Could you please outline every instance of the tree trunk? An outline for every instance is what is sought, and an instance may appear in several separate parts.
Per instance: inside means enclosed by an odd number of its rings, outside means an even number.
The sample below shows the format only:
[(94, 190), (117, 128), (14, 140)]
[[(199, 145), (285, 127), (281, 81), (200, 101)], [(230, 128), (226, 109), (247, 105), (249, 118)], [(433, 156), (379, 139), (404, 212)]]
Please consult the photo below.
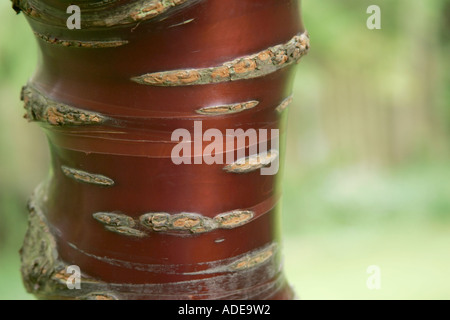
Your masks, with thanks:
[[(38, 187), (29, 204), (30, 216), (29, 227), (22, 250), (22, 273), (26, 289), (41, 298), (106, 299), (290, 299), (294, 296), (283, 275), (281, 266), (279, 227), (280, 171), (275, 163), (282, 163), (285, 127), (295, 65), (309, 49), (309, 41), (299, 16), (299, 5), (297, 0), (77, 0), (13, 0), (14, 10), (24, 12), (39, 43), (41, 57), (37, 71), (22, 91), (27, 120), (39, 122), (47, 135), (53, 160), (48, 179)], [(68, 29), (77, 19), (66, 8), (76, 4), (81, 10), (81, 29)], [(79, 283), (77, 269), (81, 271)]]

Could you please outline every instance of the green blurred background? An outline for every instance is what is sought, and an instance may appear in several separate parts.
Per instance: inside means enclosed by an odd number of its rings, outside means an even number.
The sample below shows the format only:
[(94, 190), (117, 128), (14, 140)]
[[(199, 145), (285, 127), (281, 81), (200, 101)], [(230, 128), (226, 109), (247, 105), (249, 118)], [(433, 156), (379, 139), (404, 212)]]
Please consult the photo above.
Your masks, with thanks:
[[(312, 38), (312, 51), (300, 63), (294, 89), (295, 97), (294, 105), (290, 108), (283, 204), (283, 227), (285, 270), (299, 297), (303, 299), (450, 299), (450, 54), (450, 0), (303, 0), (303, 18)], [(26, 229), (26, 201), (36, 185), (46, 176), (49, 162), (45, 136), (35, 124), (28, 124), (22, 117), (24, 111), (19, 100), (20, 88), (32, 74), (37, 62), (36, 42), (22, 15), (16, 17), (8, 1), (2, 0), (0, 7), (0, 103), (0, 299), (33, 299), (23, 288), (19, 272), (20, 264), (18, 252)], [(369, 30), (366, 26), (368, 5), (379, 5), (381, 9), (382, 30)], [(368, 278), (367, 267), (377, 265), (381, 272), (381, 289), (369, 290), (366, 284)]]

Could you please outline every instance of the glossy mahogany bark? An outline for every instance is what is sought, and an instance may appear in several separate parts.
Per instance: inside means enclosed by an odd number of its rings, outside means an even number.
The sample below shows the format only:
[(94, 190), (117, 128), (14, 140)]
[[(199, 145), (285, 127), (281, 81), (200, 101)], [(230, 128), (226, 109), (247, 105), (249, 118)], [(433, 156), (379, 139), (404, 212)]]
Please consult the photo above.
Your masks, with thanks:
[[(22, 93), (30, 120), (40, 121), (48, 137), (52, 158), (52, 169), (48, 179), (36, 192), (30, 205), (31, 215), (28, 239), (43, 231), (49, 239), (44, 247), (54, 250), (57, 259), (31, 257), (33, 241), (26, 239), (23, 251), (23, 273), (26, 287), (40, 298), (184, 299), (291, 299), (293, 294), (282, 274), (278, 225), (281, 169), (274, 175), (262, 175), (260, 170), (238, 173), (224, 170), (225, 164), (174, 164), (170, 154), (178, 142), (170, 139), (174, 130), (185, 128), (195, 140), (194, 121), (201, 121), (203, 132), (212, 127), (224, 133), (228, 129), (278, 129), (283, 142), (287, 113), (276, 107), (284, 106), (291, 93), (295, 64), (309, 47), (299, 15), (299, 3), (295, 0), (233, 0), (173, 1), (173, 6), (162, 9), (160, 1), (14, 1), (16, 8), (23, 11), (38, 39), (41, 55), (38, 69)], [(258, 55), (257, 64), (267, 58), (268, 48), (273, 48), (270, 58), (274, 66), (268, 74), (259, 75), (247, 63), (240, 79), (201, 84), (176, 82), (176, 75), (160, 84), (136, 82), (136, 77), (176, 70), (199, 70), (221, 66), (240, 58)], [(209, 115), (197, 111), (203, 108), (243, 103), (256, 100), (257, 105), (247, 110)], [(69, 30), (65, 25), (66, 7), (78, 3), (81, 8), (82, 30)], [(65, 283), (69, 278), (67, 265), (78, 265), (83, 274), (81, 291), (66, 289)], [(162, 212), (162, 218), (171, 220), (159, 230), (143, 223), (144, 215)], [(110, 26), (95, 22), (97, 10), (104, 19), (106, 12), (120, 12), (125, 18), (111, 19)], [(302, 35), (301, 41), (296, 46), (297, 54), (288, 50), (279, 57), (278, 47)], [(126, 5), (133, 3), (158, 9), (154, 15), (142, 10), (138, 14)], [(234, 211), (230, 225), (217, 225), (217, 217)], [(202, 230), (190, 225), (207, 221), (215, 224)], [(282, 165), (284, 144), (282, 141), (277, 154)], [(48, 267), (30, 267), (30, 262), (37, 260)], [(246, 140), (245, 151), (248, 156), (251, 142)], [(44, 229), (32, 232), (38, 223)], [(245, 219), (244, 212), (251, 212), (251, 218)], [(238, 65), (233, 65), (233, 72), (238, 73)], [(269, 131), (269, 146), (274, 143)], [(201, 157), (197, 150), (191, 158)], [(202, 150), (211, 142), (203, 142)]]

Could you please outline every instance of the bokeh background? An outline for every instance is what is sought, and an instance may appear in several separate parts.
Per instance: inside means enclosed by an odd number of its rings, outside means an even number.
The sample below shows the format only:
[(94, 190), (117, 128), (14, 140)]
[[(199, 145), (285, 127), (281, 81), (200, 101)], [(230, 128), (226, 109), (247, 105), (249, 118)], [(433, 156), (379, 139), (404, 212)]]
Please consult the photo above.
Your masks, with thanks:
[[(300, 63), (294, 89), (295, 101), (290, 109), (283, 202), (283, 229), (285, 270), (299, 297), (303, 299), (450, 299), (450, 0), (303, 0), (303, 17), (312, 39), (312, 51)], [(6, 0), (0, 2), (0, 179), (0, 299), (33, 299), (24, 290), (20, 276), (19, 250), (26, 230), (26, 202), (33, 189), (47, 174), (49, 160), (45, 137), (36, 124), (28, 124), (22, 117), (24, 111), (19, 100), (20, 88), (32, 74), (37, 61), (36, 41), (23, 16), (16, 16)], [(382, 30), (370, 30), (366, 27), (367, 7), (374, 4), (381, 7)], [(369, 290), (366, 284), (368, 278), (367, 267), (377, 265), (381, 272), (381, 289)]]

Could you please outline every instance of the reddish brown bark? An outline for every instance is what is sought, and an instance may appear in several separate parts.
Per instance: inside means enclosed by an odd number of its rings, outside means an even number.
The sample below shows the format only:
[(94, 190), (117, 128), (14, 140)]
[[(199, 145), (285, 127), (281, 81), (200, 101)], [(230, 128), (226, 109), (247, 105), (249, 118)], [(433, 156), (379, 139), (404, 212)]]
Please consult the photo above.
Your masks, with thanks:
[[(174, 129), (185, 128), (194, 135), (194, 121), (202, 121), (202, 129), (216, 128), (225, 133), (225, 129), (279, 129), (283, 140), (295, 64), (309, 48), (308, 39), (299, 16), (299, 3), (295, 0), (286, 0), (118, 1), (70, 1), (81, 6), (81, 30), (69, 30), (66, 26), (68, 1), (50, 1), (15, 0), (15, 8), (24, 12), (37, 38), (42, 56), (37, 71), (23, 91), (28, 120), (40, 122), (48, 137), (52, 156), (52, 169), (48, 180), (39, 187), (31, 202), (30, 228), (23, 249), (23, 273), (25, 284), (30, 291), (43, 298), (190, 299), (291, 299), (293, 294), (282, 273), (278, 224), (281, 170), (275, 175), (263, 175), (247, 165), (203, 164), (175, 165), (171, 159), (171, 150), (178, 143), (170, 140)], [(68, 265), (78, 265), (83, 273), (82, 290), (69, 290), (66, 285)], [(275, 155), (282, 159), (284, 143)]]

